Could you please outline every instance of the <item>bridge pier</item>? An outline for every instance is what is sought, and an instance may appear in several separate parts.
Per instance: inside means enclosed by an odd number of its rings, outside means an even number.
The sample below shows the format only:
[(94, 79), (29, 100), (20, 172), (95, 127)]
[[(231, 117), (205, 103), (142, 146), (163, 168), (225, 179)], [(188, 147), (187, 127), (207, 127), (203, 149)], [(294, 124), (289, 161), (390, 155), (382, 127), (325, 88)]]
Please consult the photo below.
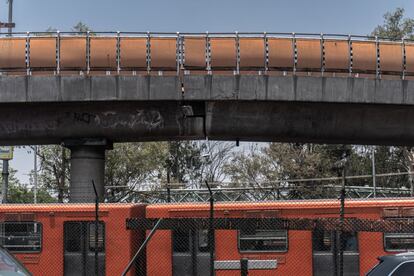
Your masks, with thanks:
[(104, 191), (105, 155), (105, 151), (112, 148), (112, 143), (109, 143), (104, 139), (93, 140), (90, 139), (86, 140), (81, 140), (65, 141), (64, 145), (71, 150), (71, 155), (70, 163), (71, 167), (70, 174), (69, 201), (72, 203), (82, 203), (95, 202), (95, 194), (92, 181), (94, 181), (100, 202), (104, 201)]

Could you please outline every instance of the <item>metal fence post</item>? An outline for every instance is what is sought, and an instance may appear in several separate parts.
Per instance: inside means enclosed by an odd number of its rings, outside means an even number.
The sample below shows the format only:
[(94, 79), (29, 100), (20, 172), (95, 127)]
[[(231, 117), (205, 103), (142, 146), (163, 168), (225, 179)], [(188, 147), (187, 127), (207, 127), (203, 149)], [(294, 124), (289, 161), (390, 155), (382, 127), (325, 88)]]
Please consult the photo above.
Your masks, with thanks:
[(99, 233), (98, 229), (99, 225), (99, 198), (94, 181), (93, 179), (92, 182), (92, 183), (95, 195), (95, 230), (94, 251), (95, 271), (95, 275), (97, 276), (99, 275), (98, 252), (98, 237)]
[(247, 276), (248, 274), (248, 260), (247, 258), (243, 258), (240, 260), (241, 276)]
[(214, 276), (215, 275), (214, 262), (215, 243), (214, 222), (214, 200), (213, 193), (210, 186), (206, 180), (205, 182), (207, 187), (209, 191), (210, 197), (209, 202), (210, 200), (210, 209), (209, 226), (208, 237), (209, 241), (210, 255), (210, 276)]

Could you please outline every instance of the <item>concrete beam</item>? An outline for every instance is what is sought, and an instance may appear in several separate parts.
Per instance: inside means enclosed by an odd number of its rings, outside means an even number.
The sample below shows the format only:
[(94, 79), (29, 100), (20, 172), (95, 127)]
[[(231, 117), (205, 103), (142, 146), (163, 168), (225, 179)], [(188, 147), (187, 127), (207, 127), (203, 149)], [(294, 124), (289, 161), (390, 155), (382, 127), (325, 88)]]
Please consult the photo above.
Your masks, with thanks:
[(253, 101), (284, 101), (307, 102), (343, 103), (361, 104), (365, 103), (409, 105), (414, 105), (414, 81), (406, 80), (382, 80), (359, 78), (331, 77), (246, 75), (237, 76), (228, 75), (186, 75), (181, 78), (177, 76), (35, 76), (0, 76), (0, 103), (37, 102), (68, 102), (123, 101), (223, 101), (230, 100)]

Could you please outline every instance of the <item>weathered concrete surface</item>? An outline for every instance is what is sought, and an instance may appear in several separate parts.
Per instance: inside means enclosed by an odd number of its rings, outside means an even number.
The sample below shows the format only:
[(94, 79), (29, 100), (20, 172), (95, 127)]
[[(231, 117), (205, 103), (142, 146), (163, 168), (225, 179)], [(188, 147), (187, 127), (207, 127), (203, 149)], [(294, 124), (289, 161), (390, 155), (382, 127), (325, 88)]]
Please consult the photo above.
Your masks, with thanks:
[(114, 142), (182, 139), (201, 139), (206, 137), (210, 139), (268, 141), (296, 141), (305, 142), (414, 145), (414, 81), (365, 79), (359, 78), (309, 77), (243, 75), (239, 76), (209, 75), (187, 75), (182, 77), (168, 76), (58, 76), (44, 77), (38, 76), (0, 77), (0, 144), (7, 145), (61, 143), (64, 139), (103, 138)]
[(181, 105), (175, 101), (145, 102), (112, 102), (70, 103), (28, 104), (4, 104), (0, 110), (0, 144), (56, 144), (68, 139), (95, 138), (105, 138), (114, 142), (186, 139), (201, 139), (205, 138), (223, 140), (280, 141), (294, 141), (303, 142), (414, 145), (414, 107), (406, 105), (341, 104), (264, 101), (228, 101), (188, 102)]
[(311, 102), (397, 104), (414, 105), (414, 81), (402, 80), (380, 80), (359, 78), (290, 76), (268, 76), (250, 75), (234, 76), (212, 75), (187, 75), (181, 78), (173, 76), (55, 76), (48, 77), (36, 76), (0, 76), (0, 103), (31, 102), (120, 101), (133, 101), (200, 100), (204, 101), (229, 100), (264, 101), (290, 101)]

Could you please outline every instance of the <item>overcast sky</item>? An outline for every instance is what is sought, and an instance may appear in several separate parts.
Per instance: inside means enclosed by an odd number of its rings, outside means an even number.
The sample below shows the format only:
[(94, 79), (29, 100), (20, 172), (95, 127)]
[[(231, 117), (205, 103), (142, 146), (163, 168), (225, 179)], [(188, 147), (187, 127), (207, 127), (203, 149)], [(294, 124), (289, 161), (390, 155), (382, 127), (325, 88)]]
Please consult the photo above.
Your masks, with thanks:
[[(50, 27), (56, 28), (62, 31), (69, 31), (73, 25), (80, 21), (84, 22), (96, 31), (133, 31), (194, 32), (231, 32), (235, 31), (268, 32), (295, 32), (356, 34), (365, 35), (371, 32), (377, 24), (382, 23), (384, 13), (399, 7), (405, 8), (407, 16), (414, 18), (414, 0), (287, 0), (283, 1), (271, 0), (160, 0), (155, 1), (119, 0), (14, 0), (14, 21), (16, 25), (15, 31), (43, 31)], [(15, 158), (10, 165), (17, 169), (19, 179), (24, 183), (28, 182), (28, 174), (33, 165), (33, 158), (26, 149), (16, 149)], [(7, 0), (0, 0), (0, 21), (7, 21)]]

